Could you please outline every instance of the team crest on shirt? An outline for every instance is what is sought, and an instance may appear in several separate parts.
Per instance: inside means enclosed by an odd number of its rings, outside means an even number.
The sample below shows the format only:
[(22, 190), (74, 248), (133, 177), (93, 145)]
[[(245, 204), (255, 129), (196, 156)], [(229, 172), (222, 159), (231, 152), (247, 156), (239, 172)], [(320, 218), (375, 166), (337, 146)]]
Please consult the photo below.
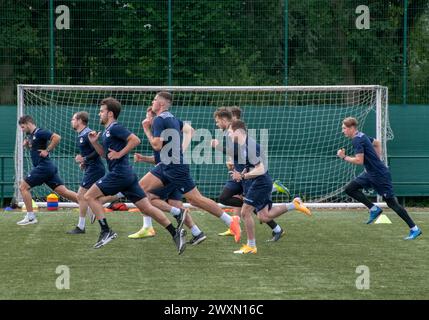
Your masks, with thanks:
[(83, 141), (83, 137), (80, 137), (79, 143), (80, 142), (82, 145)]
[(34, 137), (31, 139), (36, 140), (36, 136), (32, 136)]
[(110, 137), (110, 131), (106, 131), (106, 137)]

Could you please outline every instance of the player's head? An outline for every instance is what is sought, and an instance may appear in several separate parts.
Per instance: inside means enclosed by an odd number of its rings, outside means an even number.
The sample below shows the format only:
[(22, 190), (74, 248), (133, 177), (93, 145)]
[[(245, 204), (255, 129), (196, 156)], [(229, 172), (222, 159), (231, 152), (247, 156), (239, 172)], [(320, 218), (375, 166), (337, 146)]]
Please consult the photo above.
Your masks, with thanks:
[(356, 118), (350, 117), (346, 117), (342, 122), (342, 132), (345, 136), (352, 139), (357, 131), (358, 122)]
[(84, 111), (81, 111), (76, 113), (72, 116), (71, 123), (73, 129), (79, 131), (85, 127), (87, 126), (89, 120), (89, 116), (88, 112)]
[(162, 112), (169, 109), (169, 108), (172, 104), (173, 101), (172, 94), (168, 92), (164, 91), (157, 93), (152, 102), (152, 109), (157, 115)]
[(217, 127), (222, 130), (227, 130), (230, 125), (232, 121), (232, 114), (229, 109), (225, 107), (221, 107), (216, 110), (213, 115)]
[(247, 129), (245, 124), (244, 121), (240, 120), (236, 120), (231, 123), (231, 125), (229, 129), (230, 136), (233, 141), (238, 143), (241, 144), (245, 143), (247, 134)]
[(240, 108), (241, 107), (235, 106), (230, 106), (232, 107), (228, 107), (228, 108), (232, 115), (232, 120), (240, 120), (241, 118), (241, 112), (242, 112)]
[(33, 132), (36, 126), (33, 118), (29, 115), (24, 115), (19, 118), (18, 123), (20, 127), (23, 132), (28, 134)]
[(119, 101), (112, 97), (110, 97), (103, 99), (100, 103), (100, 110), (99, 114), (100, 118), (100, 123), (104, 125), (116, 120), (118, 118), (121, 111), (121, 105)]

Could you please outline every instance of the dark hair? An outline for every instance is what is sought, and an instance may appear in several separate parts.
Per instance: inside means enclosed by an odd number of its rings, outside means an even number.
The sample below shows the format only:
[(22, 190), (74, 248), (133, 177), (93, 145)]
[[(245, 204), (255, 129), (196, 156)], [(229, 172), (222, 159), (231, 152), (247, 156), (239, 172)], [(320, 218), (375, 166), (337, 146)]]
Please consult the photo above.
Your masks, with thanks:
[(106, 105), (108, 111), (110, 111), (113, 113), (114, 119), (118, 119), (119, 115), (121, 111), (121, 104), (119, 101), (112, 97), (110, 97), (103, 99), (100, 103), (100, 105)]
[(19, 125), (26, 124), (30, 123), (35, 124), (34, 120), (33, 119), (30, 115), (25, 115), (20, 117), (18, 123)]
[(88, 112), (84, 111), (80, 111), (75, 114), (75, 118), (78, 120), (81, 120), (84, 125), (87, 125), (89, 120), (89, 116)]
[(164, 91), (162, 91), (157, 93), (157, 96), (161, 97), (166, 100), (168, 101), (169, 105), (171, 105), (173, 101), (172, 94), (168, 92)]
[(231, 123), (231, 127), (230, 128), (234, 131), (241, 129), (245, 132), (247, 132), (247, 130), (245, 122), (241, 120), (235, 120)]
[(223, 107), (219, 108), (214, 112), (213, 117), (215, 118), (219, 117), (220, 118), (226, 119), (230, 121), (232, 120), (232, 114), (230, 110), (229, 111), (226, 107)]
[(357, 127), (358, 123), (357, 119), (353, 117), (349, 117), (345, 118), (342, 122), (347, 128), (353, 127)]
[(232, 114), (232, 116), (236, 118), (236, 119), (240, 119), (241, 117), (241, 111), (240, 107), (236, 106), (230, 106), (232, 107), (227, 107)]

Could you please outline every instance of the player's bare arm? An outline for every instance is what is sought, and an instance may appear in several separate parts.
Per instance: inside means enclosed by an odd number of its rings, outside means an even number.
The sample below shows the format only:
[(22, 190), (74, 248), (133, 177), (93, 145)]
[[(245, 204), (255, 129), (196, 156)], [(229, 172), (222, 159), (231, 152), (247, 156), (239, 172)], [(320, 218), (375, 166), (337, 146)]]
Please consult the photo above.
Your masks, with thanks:
[(154, 137), (151, 131), (151, 120), (147, 119), (145, 119), (142, 123), (143, 128), (146, 136), (147, 136), (148, 140), (152, 147), (155, 151), (159, 151), (162, 149), (163, 141), (160, 137)]
[(101, 132), (92, 131), (88, 134), (88, 138), (91, 143), (96, 151), (100, 156), (104, 158), (105, 157), (103, 148), (98, 141), (99, 138), (101, 134)]
[(55, 133), (53, 133), (49, 144), (45, 150), (39, 150), (40, 152), (40, 156), (45, 158), (46, 157), (50, 154), (48, 153), (51, 152), (59, 143), (61, 139), (61, 136)]
[(109, 147), (109, 152), (107, 155), (108, 159), (113, 160), (118, 159), (126, 155), (127, 154), (138, 145), (139, 145), (141, 141), (140, 140), (135, 134), (131, 134), (127, 139), (127, 144), (122, 150), (116, 151), (110, 148)]
[(375, 139), (374, 139), (372, 143), (373, 146), (379, 158), (381, 159), (382, 155), (382, 149), (381, 142), (379, 140)]
[(182, 149), (184, 152), (188, 147), (192, 139), (192, 137), (195, 131), (192, 127), (192, 126), (187, 123), (185, 123), (182, 130), (183, 134), (183, 138)]
[(134, 154), (133, 158), (135, 163), (139, 162), (143, 162), (152, 164), (156, 164), (155, 159), (156, 158), (152, 155), (153, 156), (145, 156), (139, 153), (134, 153)]
[(347, 162), (357, 165), (362, 165), (364, 162), (364, 154), (362, 153), (357, 154), (354, 156), (348, 156), (345, 154), (345, 150), (344, 148), (337, 150), (337, 156)]

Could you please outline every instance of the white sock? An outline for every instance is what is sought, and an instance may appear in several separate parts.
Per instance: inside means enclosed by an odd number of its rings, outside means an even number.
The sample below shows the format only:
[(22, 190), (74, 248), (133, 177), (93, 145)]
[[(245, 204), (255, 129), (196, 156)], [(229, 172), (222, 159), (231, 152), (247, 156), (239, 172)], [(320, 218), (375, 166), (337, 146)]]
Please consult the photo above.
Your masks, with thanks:
[(295, 208), (295, 206), (293, 202), (289, 202), (291, 203), (286, 203), (287, 209), (289, 211), (294, 210)]
[(91, 215), (94, 214), (91, 208), (88, 206), (86, 213), (89, 217)]
[(84, 230), (85, 228), (85, 217), (80, 217), (79, 215), (79, 219), (78, 226), (81, 230)]
[(179, 208), (173, 207), (172, 207), (170, 211), (170, 213), (174, 216), (176, 216), (180, 214), (181, 210)]
[(199, 226), (196, 225), (192, 226), (191, 231), (191, 232), (193, 236), (198, 236), (201, 232), (201, 230), (197, 227)]
[(230, 225), (232, 221), (232, 217), (226, 213), (224, 212), (223, 212), (220, 218), (223, 222), (224, 221), (227, 226), (231, 226)]
[(27, 212), (27, 216), (25, 216), (29, 219), (27, 220), (32, 220), (36, 218), (35, 214), (33, 213), (35, 212)]
[(416, 224), (413, 228), (410, 229), (413, 231), (417, 231), (419, 229)]
[(152, 226), (152, 218), (149, 216), (144, 215), (143, 218), (143, 228), (151, 228)]
[(280, 226), (278, 224), (273, 230), (273, 232), (278, 233), (282, 230)]
[(256, 247), (256, 239), (248, 239), (247, 241), (247, 245), (251, 247)]

